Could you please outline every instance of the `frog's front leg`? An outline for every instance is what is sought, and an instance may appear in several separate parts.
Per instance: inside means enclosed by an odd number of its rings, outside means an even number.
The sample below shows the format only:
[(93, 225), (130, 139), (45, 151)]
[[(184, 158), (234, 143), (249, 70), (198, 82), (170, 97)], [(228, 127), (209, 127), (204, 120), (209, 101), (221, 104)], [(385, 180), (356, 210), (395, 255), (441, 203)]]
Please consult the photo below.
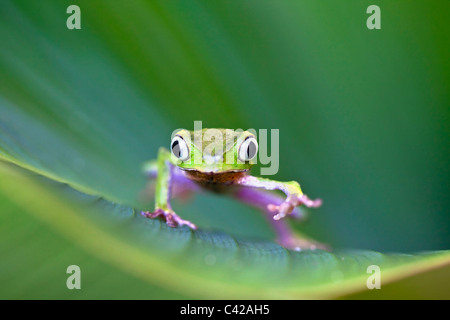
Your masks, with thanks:
[(259, 188), (263, 188), (269, 190), (279, 190), (285, 193), (286, 199), (280, 204), (270, 203), (267, 205), (267, 209), (272, 212), (276, 213), (273, 217), (274, 220), (279, 220), (292, 213), (294, 208), (302, 204), (308, 207), (320, 207), (323, 201), (320, 199), (311, 200), (303, 193), (298, 182), (294, 181), (284, 182), (276, 181), (265, 178), (250, 176), (245, 176), (237, 181), (236, 183), (242, 186)]
[[(145, 211), (141, 214), (149, 218), (153, 218), (162, 217), (170, 227), (186, 225), (193, 229), (197, 229), (196, 225), (189, 221), (182, 219), (175, 213), (171, 207), (170, 202), (173, 181), (174, 179), (174, 167), (170, 161), (171, 154), (168, 150), (161, 148), (158, 153), (158, 157), (157, 161), (153, 163), (153, 172), (156, 171), (155, 177), (156, 175), (155, 198), (155, 211), (151, 212)], [(149, 171), (147, 167), (146, 171), (151, 172)]]
[[(263, 211), (268, 219), (276, 234), (276, 242), (285, 248), (298, 251), (301, 250), (311, 250), (318, 249), (329, 250), (328, 246), (315, 241), (293, 231), (284, 219), (277, 220), (273, 219), (274, 213), (267, 208), (272, 205), (281, 206), (284, 200), (281, 196), (268, 191), (254, 188), (245, 188), (239, 188), (232, 194), (239, 200)], [(304, 217), (298, 207), (294, 207), (291, 216), (301, 219)]]

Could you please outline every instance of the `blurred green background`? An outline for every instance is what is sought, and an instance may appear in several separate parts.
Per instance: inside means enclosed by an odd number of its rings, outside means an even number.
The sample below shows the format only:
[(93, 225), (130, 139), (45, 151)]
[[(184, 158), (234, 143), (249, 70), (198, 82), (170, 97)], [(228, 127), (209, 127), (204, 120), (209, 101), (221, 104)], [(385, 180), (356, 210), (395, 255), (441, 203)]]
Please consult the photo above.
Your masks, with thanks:
[[(357, 248), (391, 252), (413, 252), (428, 250), (448, 249), (450, 241), (449, 188), (450, 42), (448, 17), (449, 1), (271, 1), (267, 0), (225, 1), (100, 1), (3, 1), (0, 6), (0, 154), (5, 158), (81, 187), (123, 204), (143, 206), (138, 197), (147, 182), (141, 173), (142, 162), (155, 157), (158, 147), (169, 145), (170, 135), (175, 128), (192, 128), (194, 120), (203, 120), (203, 127), (280, 129), (280, 168), (275, 180), (299, 180), (305, 193), (325, 200), (322, 208), (312, 211), (307, 223), (296, 228), (336, 248)], [(261, 215), (255, 210), (216, 195), (202, 194), (188, 203), (175, 202), (175, 209), (184, 217), (192, 220), (205, 230), (217, 230), (248, 239), (271, 239), (272, 232)], [(371, 3), (381, 7), (381, 30), (368, 30), (366, 9)], [(81, 8), (81, 30), (68, 30), (66, 8), (75, 3)]]

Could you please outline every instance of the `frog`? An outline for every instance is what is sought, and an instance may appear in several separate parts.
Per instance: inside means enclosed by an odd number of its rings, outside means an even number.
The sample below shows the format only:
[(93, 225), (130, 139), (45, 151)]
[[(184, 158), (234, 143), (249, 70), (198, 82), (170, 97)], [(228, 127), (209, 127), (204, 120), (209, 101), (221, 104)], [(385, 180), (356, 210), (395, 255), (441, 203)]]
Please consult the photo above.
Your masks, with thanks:
[[(275, 232), (275, 242), (287, 249), (296, 251), (321, 249), (329, 251), (329, 246), (318, 242), (293, 230), (285, 220), (290, 217), (300, 220), (305, 219), (305, 213), (299, 207), (318, 208), (323, 204), (321, 199), (311, 199), (303, 193), (299, 183), (295, 181), (279, 181), (251, 175), (251, 169), (255, 165), (258, 151), (258, 142), (255, 134), (249, 131), (236, 130), (217, 128), (203, 128), (199, 130), (180, 129), (173, 132), (169, 150), (164, 147), (159, 148), (156, 160), (147, 161), (144, 166), (144, 172), (150, 178), (155, 180), (155, 207), (153, 211), (141, 211), (142, 216), (152, 219), (159, 218), (164, 220), (169, 227), (180, 227), (185, 226), (197, 231), (197, 225), (190, 221), (184, 219), (174, 211), (171, 205), (171, 199), (178, 195), (206, 190), (222, 194), (230, 195), (237, 200), (259, 209), (269, 221)], [(279, 194), (284, 193), (284, 197)]]

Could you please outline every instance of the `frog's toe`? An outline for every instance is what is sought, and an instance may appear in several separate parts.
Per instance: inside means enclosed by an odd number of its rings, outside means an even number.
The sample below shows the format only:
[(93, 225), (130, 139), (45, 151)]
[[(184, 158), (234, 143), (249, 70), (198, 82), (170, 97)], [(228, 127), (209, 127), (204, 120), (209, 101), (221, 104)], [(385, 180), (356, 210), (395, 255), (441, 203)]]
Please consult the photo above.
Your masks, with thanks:
[(303, 204), (308, 207), (315, 208), (320, 207), (322, 204), (322, 199), (318, 198), (313, 200), (308, 197), (308, 196), (304, 194), (298, 197), (298, 199), (300, 204)]
[(191, 222), (187, 220), (185, 220), (181, 218), (175, 213), (171, 211), (165, 211), (159, 208), (152, 212), (145, 211), (141, 212), (142, 215), (148, 218), (154, 219), (160, 217), (165, 220), (167, 225), (171, 227), (175, 227), (185, 225), (196, 231), (197, 227), (197, 226)]
[(288, 215), (290, 215), (297, 206), (304, 205), (308, 207), (316, 208), (322, 206), (322, 200), (320, 199), (311, 200), (305, 195), (292, 194), (288, 196), (284, 202), (279, 205), (271, 204), (267, 205), (267, 209), (272, 212), (277, 213), (273, 217), (274, 220), (279, 220), (283, 218)]
[(161, 209), (156, 209), (156, 210), (152, 212), (148, 211), (142, 211), (141, 214), (142, 215), (148, 218), (149, 218), (153, 219), (161, 216), (164, 215), (164, 211)]
[(274, 221), (275, 220), (279, 220), (283, 218), (287, 215), (288, 215), (292, 212), (294, 208), (291, 204), (287, 202), (283, 202), (283, 203), (279, 205), (269, 204), (267, 207), (267, 209), (271, 212), (277, 213), (273, 216)]
[(193, 223), (187, 220), (185, 220), (181, 218), (177, 215), (176, 214), (172, 214), (171, 217), (171, 219), (173, 219), (176, 225), (181, 226), (185, 225), (194, 230), (198, 229), (197, 228), (197, 226)]

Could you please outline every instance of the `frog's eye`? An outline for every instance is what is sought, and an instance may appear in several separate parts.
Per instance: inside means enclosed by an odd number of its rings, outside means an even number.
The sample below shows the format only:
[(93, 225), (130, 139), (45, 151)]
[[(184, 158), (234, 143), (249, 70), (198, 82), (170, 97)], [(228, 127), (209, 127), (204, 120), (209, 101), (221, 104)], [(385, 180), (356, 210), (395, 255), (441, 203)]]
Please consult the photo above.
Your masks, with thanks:
[(174, 137), (171, 143), (171, 150), (173, 155), (177, 158), (183, 161), (186, 161), (189, 157), (189, 148), (186, 142), (183, 138), (182, 138), (178, 136)]
[(240, 146), (238, 155), (239, 159), (240, 160), (244, 162), (252, 160), (256, 155), (258, 150), (258, 144), (255, 138), (253, 137), (249, 137)]

